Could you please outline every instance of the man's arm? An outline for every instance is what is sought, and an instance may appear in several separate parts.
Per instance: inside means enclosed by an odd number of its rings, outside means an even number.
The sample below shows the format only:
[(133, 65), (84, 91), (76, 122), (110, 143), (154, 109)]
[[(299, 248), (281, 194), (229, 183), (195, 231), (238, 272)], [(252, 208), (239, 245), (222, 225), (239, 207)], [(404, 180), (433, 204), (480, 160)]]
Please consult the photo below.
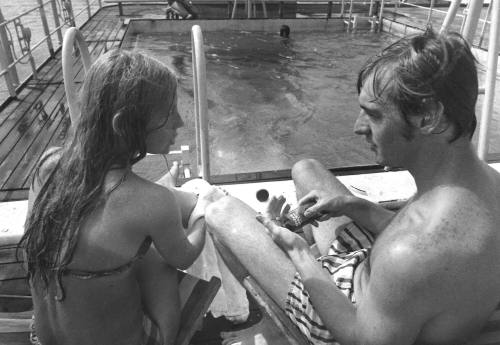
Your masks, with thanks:
[(354, 196), (346, 196), (344, 214), (353, 220), (360, 226), (375, 234), (380, 234), (387, 226), (396, 214), (394, 211), (391, 211), (376, 203)]
[[(331, 217), (347, 216), (354, 221), (360, 226), (374, 234), (378, 234), (382, 232), (394, 217), (395, 212), (386, 209), (378, 204), (369, 201), (349, 194), (332, 197), (327, 192), (314, 190), (309, 193), (300, 200), (298, 205), (305, 205), (307, 208), (304, 213), (306, 217), (312, 214), (318, 213), (323, 215), (319, 220), (325, 220)], [(311, 202), (313, 205), (309, 206)]]
[(399, 244), (377, 251), (371, 266), (371, 273), (361, 267), (360, 278), (361, 283), (357, 285), (356, 296), (357, 304), (353, 305), (349, 299), (337, 288), (330, 275), (312, 255), (306, 242), (299, 236), (284, 228), (278, 226), (268, 219), (258, 215), (258, 220), (265, 225), (273, 239), (288, 255), (299, 273), (317, 312), (336, 340), (342, 344), (399, 345), (414, 344), (425, 323), (442, 310), (440, 301), (445, 299), (442, 288), (434, 278), (442, 273), (433, 260), (414, 252), (411, 245)]
[[(290, 256), (298, 271), (314, 305), (325, 325), (332, 333), (335, 339), (342, 344), (398, 345), (413, 344), (416, 340), (424, 324), (431, 316), (427, 301), (423, 297), (422, 291), (426, 291), (420, 283), (408, 277), (411, 271), (407, 265), (399, 266), (393, 263), (386, 267), (381, 268), (377, 267), (372, 269), (372, 276), (361, 295), (357, 304), (353, 305), (340, 291), (332, 281), (330, 276), (307, 250), (290, 252)], [(395, 259), (401, 263), (401, 258), (395, 257), (389, 261)]]

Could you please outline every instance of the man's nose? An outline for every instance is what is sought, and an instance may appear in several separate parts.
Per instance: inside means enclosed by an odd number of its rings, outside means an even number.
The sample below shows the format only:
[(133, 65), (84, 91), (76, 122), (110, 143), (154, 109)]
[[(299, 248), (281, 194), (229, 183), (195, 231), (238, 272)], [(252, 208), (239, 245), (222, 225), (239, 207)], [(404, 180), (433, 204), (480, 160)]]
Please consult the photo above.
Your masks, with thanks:
[(368, 134), (370, 130), (369, 127), (368, 122), (366, 118), (366, 115), (361, 111), (355, 123), (354, 128), (354, 133), (358, 135), (364, 135)]

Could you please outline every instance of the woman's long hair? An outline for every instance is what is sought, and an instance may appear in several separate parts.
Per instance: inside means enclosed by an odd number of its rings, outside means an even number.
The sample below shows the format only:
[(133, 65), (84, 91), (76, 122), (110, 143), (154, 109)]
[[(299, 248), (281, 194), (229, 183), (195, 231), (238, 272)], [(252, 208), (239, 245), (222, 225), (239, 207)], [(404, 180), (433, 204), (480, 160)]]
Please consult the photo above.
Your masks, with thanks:
[[(113, 50), (99, 58), (89, 70), (84, 82), (81, 93), (81, 114), (73, 135), (66, 142), (64, 147), (58, 151), (59, 159), (40, 190), (25, 224), (25, 233), (19, 245), (25, 250), (28, 266), (28, 274), (34, 284), (41, 283), (45, 289), (51, 277), (60, 272), (70, 263), (78, 241), (80, 227), (88, 215), (105, 200), (104, 183), (107, 172), (113, 167), (128, 168), (146, 155), (146, 128), (153, 112), (163, 108), (166, 112), (174, 108), (177, 83), (175, 78), (168, 68), (156, 60), (136, 52)], [(113, 118), (116, 114), (120, 115), (113, 126)]]

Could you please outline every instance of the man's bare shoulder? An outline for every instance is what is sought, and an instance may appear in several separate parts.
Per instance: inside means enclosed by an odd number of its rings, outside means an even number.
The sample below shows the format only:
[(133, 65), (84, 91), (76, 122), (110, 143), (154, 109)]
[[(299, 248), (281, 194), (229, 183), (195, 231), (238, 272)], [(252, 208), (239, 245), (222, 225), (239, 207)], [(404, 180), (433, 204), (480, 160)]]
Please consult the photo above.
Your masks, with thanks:
[(457, 275), (463, 275), (464, 270), (471, 270), (478, 274), (491, 268), (489, 259), (500, 261), (500, 235), (498, 230), (497, 216), (492, 214), (479, 195), (465, 188), (443, 186), (415, 200), (398, 213), (391, 223), (377, 241), (373, 249), (372, 261), (374, 265), (378, 263), (396, 269), (401, 269), (402, 276), (411, 274), (410, 281), (413, 277), (418, 281), (432, 280), (438, 277), (442, 284), (448, 276), (451, 284)]
[(442, 186), (417, 199), (406, 208), (402, 218), (407, 220), (408, 230), (419, 234), (419, 238), (424, 241), (429, 240), (439, 246), (439, 243), (455, 247), (465, 241), (469, 241), (467, 248), (472, 249), (470, 241), (490, 241), (492, 236), (498, 236), (496, 229), (498, 225), (498, 216), (491, 210), (498, 209), (492, 186), (488, 195), (481, 191), (459, 186)]
[(444, 186), (421, 198), (417, 198), (397, 215), (394, 220), (378, 239), (372, 251), (370, 281), (380, 287), (376, 290), (390, 294), (392, 302), (397, 303), (411, 298), (413, 308), (420, 311), (424, 319), (433, 319), (441, 331), (460, 334), (462, 326), (471, 325), (478, 328), (500, 301), (500, 237), (496, 215), (492, 214), (488, 200), (473, 190), (460, 187)]

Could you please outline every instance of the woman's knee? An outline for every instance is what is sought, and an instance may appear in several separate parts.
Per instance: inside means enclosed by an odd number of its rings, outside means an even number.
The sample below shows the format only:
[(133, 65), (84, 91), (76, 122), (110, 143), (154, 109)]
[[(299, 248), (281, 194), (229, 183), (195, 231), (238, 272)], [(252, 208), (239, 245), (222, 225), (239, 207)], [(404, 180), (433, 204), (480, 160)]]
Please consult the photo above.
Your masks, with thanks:
[(225, 196), (208, 205), (205, 210), (205, 219), (208, 225), (215, 228), (219, 227), (221, 223), (224, 223), (233, 211), (234, 198), (229, 196)]

